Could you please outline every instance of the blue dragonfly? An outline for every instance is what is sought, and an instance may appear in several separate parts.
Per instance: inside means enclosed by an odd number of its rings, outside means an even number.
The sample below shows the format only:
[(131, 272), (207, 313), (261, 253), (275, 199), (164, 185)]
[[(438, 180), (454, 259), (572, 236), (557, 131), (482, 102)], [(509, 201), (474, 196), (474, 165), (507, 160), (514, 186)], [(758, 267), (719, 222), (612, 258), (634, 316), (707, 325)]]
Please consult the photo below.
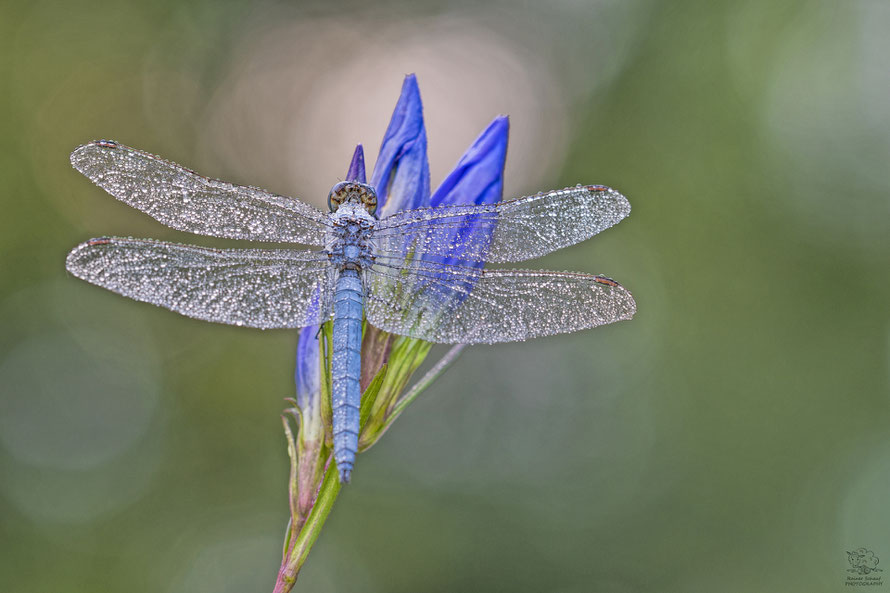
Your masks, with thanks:
[(70, 157), (74, 167), (111, 195), (176, 230), (223, 238), (310, 245), (319, 249), (215, 249), (145, 239), (106, 237), (89, 240), (71, 251), (65, 264), (73, 275), (127, 297), (161, 306), (196, 319), (252, 328), (299, 328), (333, 321), (332, 391), (331, 398), (334, 455), (341, 483), (348, 483), (358, 447), (360, 397), (360, 351), (363, 318), (378, 329), (435, 343), (470, 344), (508, 342), (587, 329), (633, 317), (636, 305), (629, 291), (610, 278), (582, 273), (484, 268), (485, 264), (526, 261), (587, 239), (627, 217), (631, 208), (626, 198), (612, 188), (596, 185), (578, 186), (485, 205), (445, 206), (398, 211), (378, 219), (376, 189), (360, 179), (336, 183), (328, 195), (329, 212), (324, 212), (299, 200), (206, 177), (177, 164), (106, 139), (79, 146)]

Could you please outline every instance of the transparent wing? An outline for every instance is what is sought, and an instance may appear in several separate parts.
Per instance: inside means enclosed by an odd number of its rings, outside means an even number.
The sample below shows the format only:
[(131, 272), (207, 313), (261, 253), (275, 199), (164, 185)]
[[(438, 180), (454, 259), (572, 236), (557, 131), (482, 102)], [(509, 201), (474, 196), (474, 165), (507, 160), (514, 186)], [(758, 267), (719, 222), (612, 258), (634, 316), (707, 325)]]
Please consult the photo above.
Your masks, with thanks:
[(378, 252), (392, 254), (413, 252), (415, 258), (444, 263), (515, 262), (536, 258), (555, 250), (583, 241), (616, 224), (630, 213), (630, 204), (623, 195), (606, 186), (578, 186), (487, 205), (426, 208), (398, 212), (379, 221), (373, 236)]
[(606, 277), (575, 273), (523, 270), (485, 270), (472, 267), (450, 266), (415, 260), (388, 259), (377, 263), (364, 271), (366, 316), (371, 324), (386, 331), (440, 343), (491, 343), (515, 341), (591, 328), (631, 318), (637, 309), (632, 295), (618, 283)]
[(202, 176), (186, 168), (155, 156), (111, 141), (102, 140), (80, 146), (72, 152), (70, 159), (74, 168), (119, 200), (144, 212), (169, 227), (197, 234), (228, 238), (280, 242), (290, 242), (319, 246), (324, 246), (324, 234), (329, 225), (326, 214), (296, 199), (273, 194), (259, 188), (237, 185)]
[(289, 250), (220, 250), (148, 240), (112, 237), (91, 240), (70, 251), (66, 261), (68, 271), (82, 279), (130, 298), (164, 307), (193, 318), (227, 324), (260, 328), (295, 328), (318, 323), (329, 317), (333, 278), (326, 255), (321, 252)]

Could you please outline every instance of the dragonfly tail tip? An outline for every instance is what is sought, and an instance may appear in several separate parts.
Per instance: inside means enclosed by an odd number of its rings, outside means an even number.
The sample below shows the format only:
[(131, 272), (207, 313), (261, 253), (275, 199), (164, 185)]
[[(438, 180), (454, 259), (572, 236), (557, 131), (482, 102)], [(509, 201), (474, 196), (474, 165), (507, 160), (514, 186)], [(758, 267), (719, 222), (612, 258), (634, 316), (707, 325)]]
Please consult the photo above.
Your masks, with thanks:
[(339, 475), (339, 479), (340, 483), (344, 485), (349, 483), (351, 476), (352, 466), (347, 466), (343, 467), (338, 467)]

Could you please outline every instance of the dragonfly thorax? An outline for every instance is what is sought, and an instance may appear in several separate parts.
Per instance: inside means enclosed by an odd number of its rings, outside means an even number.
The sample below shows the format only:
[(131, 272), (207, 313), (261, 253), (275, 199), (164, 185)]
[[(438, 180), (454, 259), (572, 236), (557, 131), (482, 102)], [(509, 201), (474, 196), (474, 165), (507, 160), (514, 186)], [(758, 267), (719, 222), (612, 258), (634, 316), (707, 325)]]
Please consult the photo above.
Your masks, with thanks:
[(361, 270), (373, 264), (372, 245), (368, 237), (376, 225), (376, 220), (365, 208), (361, 203), (350, 201), (342, 204), (330, 216), (332, 227), (328, 237), (327, 250), (332, 263), (338, 270), (351, 269)]

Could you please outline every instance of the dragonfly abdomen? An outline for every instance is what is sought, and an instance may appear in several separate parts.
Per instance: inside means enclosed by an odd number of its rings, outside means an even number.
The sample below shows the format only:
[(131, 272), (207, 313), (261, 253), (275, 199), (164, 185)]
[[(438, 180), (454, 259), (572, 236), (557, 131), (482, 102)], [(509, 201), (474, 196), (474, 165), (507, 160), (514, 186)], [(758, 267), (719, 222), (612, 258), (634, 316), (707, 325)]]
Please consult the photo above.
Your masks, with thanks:
[(332, 414), (334, 457), (337, 465), (341, 483), (348, 483), (353, 467), (358, 444), (359, 423), (360, 389), (359, 381), (361, 366), (360, 357), (362, 322), (362, 284), (357, 270), (347, 268), (342, 270), (337, 281), (334, 299), (332, 378)]

